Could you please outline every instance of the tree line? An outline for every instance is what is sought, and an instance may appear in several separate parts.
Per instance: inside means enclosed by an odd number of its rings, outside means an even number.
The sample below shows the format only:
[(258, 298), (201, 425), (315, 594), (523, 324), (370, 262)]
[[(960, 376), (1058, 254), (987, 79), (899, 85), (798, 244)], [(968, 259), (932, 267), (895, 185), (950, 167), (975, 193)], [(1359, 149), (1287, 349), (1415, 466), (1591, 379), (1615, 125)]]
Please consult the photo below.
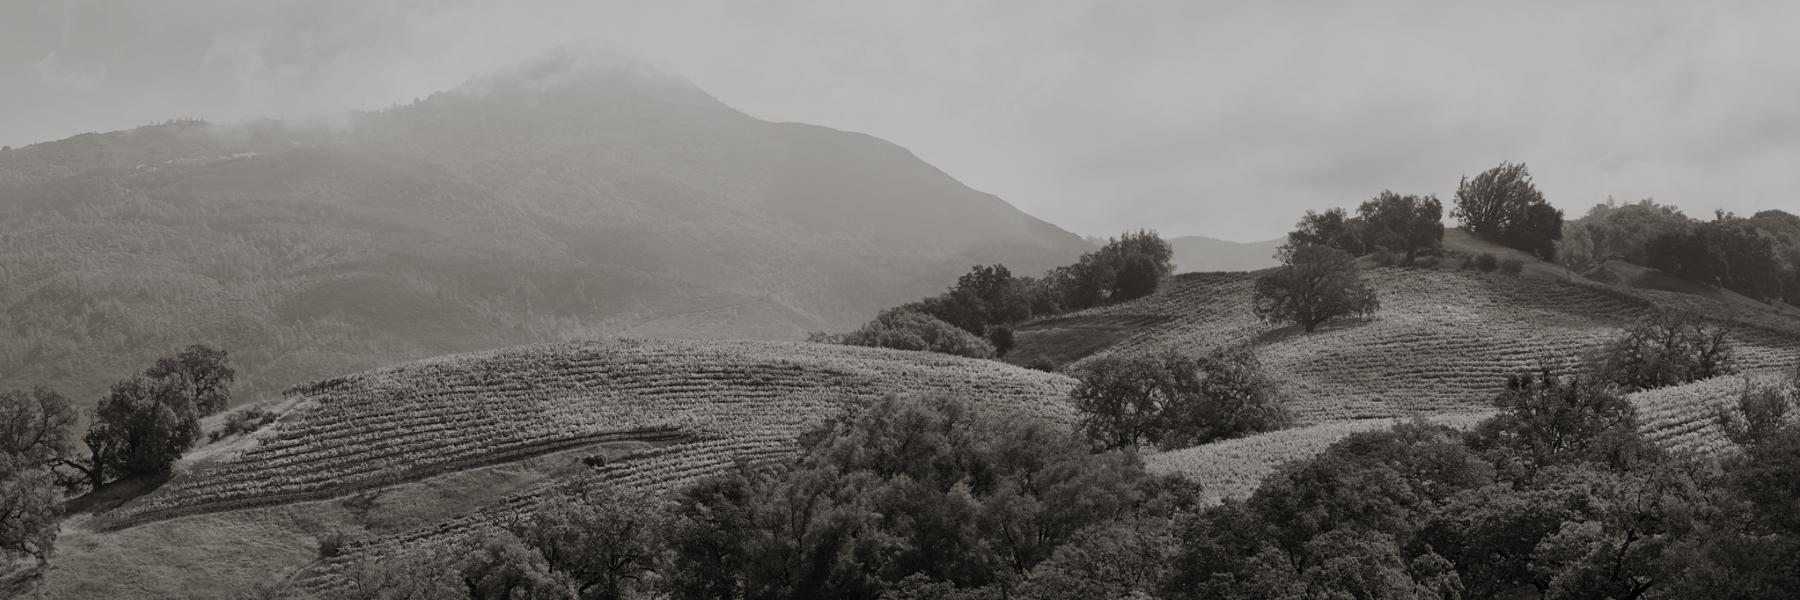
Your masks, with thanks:
[(974, 266), (944, 293), (887, 310), (857, 330), (846, 334), (815, 333), (808, 337), (811, 341), (938, 352), (985, 359), (1006, 354), (1014, 344), (1014, 326), (1025, 321), (1150, 296), (1173, 270), (1171, 247), (1152, 230), (1127, 232), (1086, 254), (1073, 264), (1058, 267), (1040, 277), (1016, 276), (1004, 264)]
[(53, 551), (64, 495), (85, 488), (96, 491), (111, 482), (129, 478), (160, 478), (168, 476), (174, 463), (201, 438), (200, 418), (222, 411), (230, 402), (229, 387), (235, 377), (226, 351), (196, 344), (173, 356), (162, 358), (144, 371), (114, 385), (89, 411), (86, 431), (76, 438), (77, 413), (69, 399), (46, 387), (0, 392), (0, 558), (32, 557), (43, 567)]
[(1577, 271), (1589, 271), (1612, 259), (1648, 267), (1690, 280), (1726, 288), (1759, 300), (1777, 299), (1800, 304), (1800, 216), (1780, 210), (1764, 210), (1746, 218), (1719, 210), (1709, 222), (1687, 217), (1680, 209), (1646, 199), (1633, 203), (1606, 202), (1592, 207), (1585, 216), (1567, 224), (1561, 245), (1562, 263)]

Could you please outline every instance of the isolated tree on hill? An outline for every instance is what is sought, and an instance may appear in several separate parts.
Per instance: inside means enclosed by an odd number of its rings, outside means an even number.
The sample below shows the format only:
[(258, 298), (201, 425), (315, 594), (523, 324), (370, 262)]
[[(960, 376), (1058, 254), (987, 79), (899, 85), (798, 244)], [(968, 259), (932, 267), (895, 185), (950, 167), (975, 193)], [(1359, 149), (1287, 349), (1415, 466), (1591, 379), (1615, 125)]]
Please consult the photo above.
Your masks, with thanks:
[(1427, 255), (1436, 254), (1440, 249), (1444, 230), (1442, 204), (1435, 196), (1401, 195), (1384, 190), (1379, 196), (1360, 205), (1357, 218), (1361, 223), (1364, 242), (1368, 245), (1403, 254), (1407, 264), (1421, 254)]
[(1342, 250), (1318, 245), (1306, 245), (1297, 247), (1284, 247), (1279, 256), (1285, 264), (1258, 278), (1253, 299), (1253, 311), (1258, 318), (1271, 323), (1291, 322), (1300, 325), (1305, 332), (1312, 332), (1319, 325), (1333, 318), (1374, 314), (1379, 308), (1379, 300), (1363, 280), (1353, 258)]
[(1361, 217), (1350, 217), (1343, 208), (1334, 208), (1321, 212), (1307, 211), (1296, 225), (1296, 228), (1287, 234), (1287, 246), (1298, 247), (1315, 245), (1336, 248), (1354, 256), (1360, 256), (1367, 253), (1368, 248), (1363, 236), (1364, 224)]
[(1545, 259), (1554, 259), (1554, 242), (1562, 236), (1562, 213), (1548, 204), (1533, 182), (1525, 164), (1504, 163), (1472, 178), (1463, 177), (1453, 200), (1456, 205), (1451, 216), (1460, 220), (1464, 228), (1481, 237), (1536, 254)]
[(1726, 327), (1709, 322), (1689, 311), (1657, 310), (1643, 317), (1603, 349), (1598, 372), (1600, 376), (1630, 391), (1650, 389), (1687, 383), (1735, 372), (1734, 352)]

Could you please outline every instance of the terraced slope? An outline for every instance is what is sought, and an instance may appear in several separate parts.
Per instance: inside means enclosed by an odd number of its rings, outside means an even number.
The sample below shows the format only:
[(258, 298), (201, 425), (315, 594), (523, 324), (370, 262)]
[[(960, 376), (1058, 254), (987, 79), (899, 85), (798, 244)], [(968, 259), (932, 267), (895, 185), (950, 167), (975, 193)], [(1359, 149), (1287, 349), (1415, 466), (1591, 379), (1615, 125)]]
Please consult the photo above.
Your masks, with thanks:
[[(1179, 275), (1156, 294), (1142, 300), (1027, 324), (1018, 330), (1018, 346), (1007, 359), (1020, 365), (1044, 359), (1063, 366), (1102, 353), (1173, 349), (1196, 352), (1227, 344), (1248, 343), (1256, 345), (1266, 365), (1282, 379), (1300, 424), (1479, 410), (1500, 389), (1506, 375), (1542, 362), (1564, 372), (1643, 313), (1658, 305), (1693, 309), (1733, 327), (1742, 367), (1753, 372), (1787, 367), (1800, 360), (1800, 321), (1699, 297), (1637, 292), (1592, 283), (1449, 270), (1380, 268), (1365, 272), (1382, 301), (1382, 311), (1373, 318), (1329, 324), (1311, 335), (1257, 323), (1250, 310), (1254, 276), (1245, 272)], [(1094, 331), (1102, 332), (1106, 341), (1095, 341)]]
[(781, 451), (800, 432), (854, 404), (887, 394), (936, 392), (967, 395), (1066, 421), (1074, 417), (1063, 399), (1071, 382), (1067, 378), (997, 363), (923, 353), (784, 342), (621, 341), (541, 345), (422, 361), (331, 380), (296, 389), (300, 403), (241, 451), (188, 465), (162, 489), (112, 512), (108, 526), (117, 527), (184, 515), (321, 498), (584, 445), (624, 440), (655, 442), (666, 447), (614, 471), (648, 488), (688, 480), (729, 464), (737, 456)]

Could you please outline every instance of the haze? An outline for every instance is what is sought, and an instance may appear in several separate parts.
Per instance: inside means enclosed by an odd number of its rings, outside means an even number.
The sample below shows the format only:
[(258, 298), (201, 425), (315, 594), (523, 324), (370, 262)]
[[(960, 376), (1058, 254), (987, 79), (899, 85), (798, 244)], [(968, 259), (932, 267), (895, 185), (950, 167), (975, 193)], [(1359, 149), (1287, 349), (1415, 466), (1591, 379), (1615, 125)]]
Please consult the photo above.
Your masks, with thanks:
[(1104, 235), (1135, 227), (1245, 241), (1277, 237), (1305, 210), (1352, 205), (1384, 189), (1449, 197), (1459, 178), (1506, 160), (1528, 162), (1549, 199), (1576, 217), (1595, 202), (1653, 196), (1696, 215), (1799, 205), (1800, 49), (1787, 30), (1800, 19), (1796, 3), (1391, 3), (1349, 8), (1330, 3), (1064, 2), (595, 2), (584, 0), (169, 0), (160, 2), (10, 0), (0, 9), (0, 143), (16, 146), (92, 131), (123, 129), (171, 118), (311, 117), (401, 103), (565, 46), (625, 53), (683, 75), (732, 106), (767, 120), (807, 122), (869, 133), (901, 144), (966, 183), (1077, 233)]

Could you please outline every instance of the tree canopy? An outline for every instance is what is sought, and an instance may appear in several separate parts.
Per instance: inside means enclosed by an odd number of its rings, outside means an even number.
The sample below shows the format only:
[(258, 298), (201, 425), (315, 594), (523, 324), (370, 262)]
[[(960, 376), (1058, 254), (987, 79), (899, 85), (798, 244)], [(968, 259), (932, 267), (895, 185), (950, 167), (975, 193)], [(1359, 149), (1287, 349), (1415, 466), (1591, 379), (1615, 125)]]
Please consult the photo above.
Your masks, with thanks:
[(1409, 265), (1417, 256), (1436, 254), (1440, 251), (1444, 229), (1442, 204), (1435, 196), (1402, 195), (1389, 191), (1384, 191), (1375, 198), (1360, 204), (1357, 218), (1363, 230), (1360, 237), (1369, 248), (1381, 248), (1401, 254)]
[(1549, 205), (1533, 182), (1525, 164), (1503, 163), (1472, 178), (1463, 177), (1454, 198), (1455, 207), (1451, 216), (1460, 220), (1464, 228), (1477, 235), (1547, 259), (1555, 259), (1555, 242), (1561, 239), (1563, 231), (1563, 212)]
[(1252, 308), (1258, 318), (1271, 323), (1294, 323), (1310, 334), (1319, 325), (1333, 318), (1374, 314), (1379, 308), (1379, 300), (1363, 280), (1353, 257), (1339, 249), (1318, 245), (1284, 246), (1280, 255), (1283, 265), (1259, 277), (1256, 282)]
[(1603, 378), (1630, 391), (1651, 389), (1706, 379), (1735, 371), (1735, 355), (1726, 327), (1706, 320), (1694, 313), (1675, 310), (1656, 310), (1637, 320), (1621, 335), (1603, 347), (1597, 369)]
[(1077, 370), (1078, 383), (1070, 392), (1071, 399), (1083, 416), (1083, 427), (1090, 439), (1107, 448), (1135, 448), (1147, 444), (1171, 449), (1283, 427), (1290, 421), (1255, 355), (1244, 349), (1219, 350), (1198, 358), (1171, 351), (1145, 355), (1105, 355), (1086, 362)]

